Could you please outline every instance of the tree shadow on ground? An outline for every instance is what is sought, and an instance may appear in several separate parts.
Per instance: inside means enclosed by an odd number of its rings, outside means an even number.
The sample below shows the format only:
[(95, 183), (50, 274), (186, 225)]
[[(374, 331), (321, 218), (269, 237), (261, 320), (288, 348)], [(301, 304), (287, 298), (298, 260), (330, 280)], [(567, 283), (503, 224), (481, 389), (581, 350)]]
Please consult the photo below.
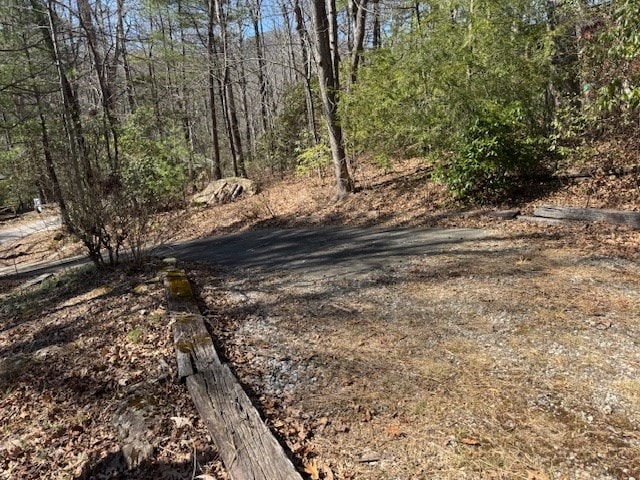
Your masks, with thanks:
[(198, 451), (195, 457), (183, 462), (164, 462), (148, 460), (136, 467), (131, 469), (127, 467), (125, 459), (121, 451), (110, 453), (105, 457), (97, 461), (90, 461), (86, 463), (81, 473), (74, 480), (155, 480), (159, 479), (166, 480), (177, 480), (195, 477), (202, 472), (202, 466), (218, 460), (218, 457), (214, 449), (202, 452)]
[[(481, 385), (473, 398), (485, 400), (484, 384), (489, 384), (506, 399), (498, 405), (516, 418), (525, 417), (533, 402), (540, 415), (553, 429), (571, 432), (558, 446), (562, 455), (576, 447), (571, 444), (588, 422), (578, 414), (591, 406), (592, 396), (570, 415), (561, 415), (536, 401), (542, 392), (551, 391), (577, 402), (583, 401), (570, 385), (564, 390), (546, 376), (546, 367), (557, 368), (556, 358), (573, 355), (571, 347), (577, 332), (599, 339), (589, 346), (595, 358), (605, 357), (616, 342), (637, 338), (637, 325), (630, 321), (622, 335), (624, 307), (612, 300), (614, 327), (599, 320), (608, 313), (592, 309), (593, 302), (573, 304), (575, 296), (602, 298), (621, 292), (624, 299), (634, 292), (640, 270), (633, 262), (589, 256), (580, 257), (545, 255), (545, 244), (531, 244), (524, 235), (519, 244), (491, 239), (495, 245), (427, 253), (418, 263), (397, 268), (393, 265), (350, 278), (338, 274), (319, 281), (305, 281), (302, 271), (265, 272), (257, 268), (226, 268), (224, 273), (231, 288), (243, 289), (244, 299), (222, 302), (224, 312), (216, 312), (215, 303), (206, 307), (211, 310), (210, 329), (224, 335), (218, 346), (229, 348), (228, 357), (239, 359), (235, 369), (251, 386), (254, 399), (283, 396), (276, 390), (290, 384), (302, 396), (318, 397), (305, 404), (318, 403), (318, 415), (335, 415), (353, 419), (353, 402), (366, 406), (367, 396), (380, 395), (370, 409), (382, 405), (389, 412), (397, 412), (396, 402), (384, 400), (388, 392), (407, 391), (402, 400), (432, 395), (437, 399), (445, 398), (449, 391), (464, 392), (467, 385)], [(610, 458), (610, 466), (636, 466), (635, 429), (631, 422), (623, 427), (610, 417), (594, 415), (599, 428), (620, 428), (628, 437), (616, 447), (619, 458)], [(610, 284), (591, 276), (574, 276), (574, 270), (588, 266), (592, 275), (607, 266), (612, 271)], [(564, 364), (563, 378), (583, 375), (579, 361)], [(562, 354), (538, 355), (565, 341), (569, 347)], [(637, 356), (630, 348), (620, 364), (634, 365)], [(429, 374), (419, 375), (410, 367), (423, 362)], [(372, 292), (361, 310), (351, 307)], [(203, 283), (197, 289), (203, 297), (210, 294)], [(607, 449), (608, 440), (597, 439), (594, 444)], [(420, 292), (421, 301), (413, 303), (415, 292)], [(377, 286), (393, 286), (388, 294)], [(458, 383), (462, 377), (469, 383), (463, 388)], [(627, 374), (624, 381), (635, 382), (633, 375)], [(249, 362), (238, 351), (250, 353)], [(265, 365), (270, 368), (265, 374), (258, 371)], [(537, 438), (530, 443), (536, 448), (540, 447)], [(331, 341), (344, 348), (331, 348)], [(262, 363), (255, 360), (262, 355), (266, 360)], [(556, 283), (546, 283), (551, 275)], [(250, 372), (252, 362), (258, 370)]]
[[(97, 272), (92, 268), (78, 270), (46, 281), (42, 284), (5, 295), (0, 311), (0, 406), (7, 419), (0, 434), (0, 445), (5, 446), (5, 440), (15, 439), (20, 445), (9, 443), (8, 460), (15, 459), (13, 467), (0, 456), (0, 477), (9, 467), (14, 472), (24, 472), (23, 478), (33, 478), (44, 469), (65, 469), (66, 474), (83, 469), (81, 478), (191, 478), (194, 463), (169, 463), (174, 459), (188, 458), (194, 447), (173, 445), (176, 428), (170, 417), (182, 415), (189, 400), (183, 393), (184, 387), (172, 381), (172, 358), (158, 351), (158, 343), (166, 344), (166, 324), (149, 313), (160, 304), (161, 292), (157, 282), (144, 294), (137, 294), (133, 286), (150, 285), (151, 271), (134, 273), (119, 271)], [(148, 427), (158, 454), (157, 459), (131, 472), (120, 467), (109, 472), (109, 466), (117, 465), (118, 454), (109, 454), (118, 446), (119, 412), (140, 389), (154, 399), (148, 414), (152, 416)], [(142, 343), (129, 333), (141, 325), (150, 338)], [(215, 457), (215, 452), (198, 452), (201, 463)], [(184, 434), (197, 439), (198, 432), (189, 427)]]

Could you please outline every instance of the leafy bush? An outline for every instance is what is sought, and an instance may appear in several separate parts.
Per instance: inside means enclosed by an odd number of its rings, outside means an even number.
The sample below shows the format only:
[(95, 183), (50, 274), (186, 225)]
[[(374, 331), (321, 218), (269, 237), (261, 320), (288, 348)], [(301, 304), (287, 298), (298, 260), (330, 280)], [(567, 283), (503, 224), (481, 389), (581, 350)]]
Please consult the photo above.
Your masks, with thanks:
[(434, 159), (441, 178), (458, 198), (488, 194), (490, 190), (503, 191), (512, 178), (534, 164), (533, 159), (542, 156), (547, 133), (546, 96), (551, 55), (550, 39), (545, 25), (546, 3), (541, 1), (461, 0), (453, 10), (449, 2), (434, 2), (420, 23), (403, 28), (386, 47), (368, 55), (359, 75), (359, 80), (341, 100), (341, 120), (351, 150), (356, 153), (371, 152), (375, 157), (416, 156)]
[(298, 163), (296, 170), (296, 175), (307, 175), (313, 172), (317, 173), (321, 178), (324, 171), (331, 162), (331, 152), (329, 147), (326, 144), (320, 143), (317, 145), (304, 149), (297, 155)]
[(165, 209), (182, 201), (184, 197), (184, 190), (187, 179), (184, 159), (188, 157), (188, 149), (179, 131), (171, 131), (161, 138), (150, 127), (149, 111), (141, 110), (129, 118), (123, 127), (120, 142), (122, 163), (121, 178), (124, 189), (123, 193), (125, 200), (135, 206), (153, 210)]
[(536, 168), (546, 149), (546, 143), (529, 136), (519, 108), (497, 108), (483, 112), (462, 136), (454, 153), (454, 160), (447, 164), (440, 165), (436, 172), (440, 180), (447, 185), (454, 196), (459, 199), (472, 198), (478, 200), (496, 197), (509, 193), (516, 185), (519, 176)]

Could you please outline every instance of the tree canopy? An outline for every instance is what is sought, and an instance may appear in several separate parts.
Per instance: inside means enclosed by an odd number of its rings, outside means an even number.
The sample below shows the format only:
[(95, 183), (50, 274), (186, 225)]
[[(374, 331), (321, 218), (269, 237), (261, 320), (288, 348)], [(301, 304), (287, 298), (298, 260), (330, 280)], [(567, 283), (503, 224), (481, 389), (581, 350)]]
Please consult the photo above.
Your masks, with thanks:
[(271, 0), (119, 0), (112, 2), (81, 0), (9, 0), (0, 5), (0, 173), (10, 178), (0, 183), (0, 202), (26, 206), (35, 195), (60, 204), (66, 225), (84, 241), (95, 260), (114, 256), (129, 241), (123, 211), (146, 217), (179, 201), (205, 180), (228, 175), (303, 172), (334, 162), (338, 197), (354, 189), (349, 165), (364, 153), (385, 166), (400, 156), (420, 157), (434, 166), (438, 178), (460, 199), (488, 199), (510, 194), (522, 179), (547, 169), (581, 135), (615, 134), (622, 129), (637, 128), (640, 91), (638, 84), (638, 1), (585, 2), (474, 0), (401, 1), (397, 0)]

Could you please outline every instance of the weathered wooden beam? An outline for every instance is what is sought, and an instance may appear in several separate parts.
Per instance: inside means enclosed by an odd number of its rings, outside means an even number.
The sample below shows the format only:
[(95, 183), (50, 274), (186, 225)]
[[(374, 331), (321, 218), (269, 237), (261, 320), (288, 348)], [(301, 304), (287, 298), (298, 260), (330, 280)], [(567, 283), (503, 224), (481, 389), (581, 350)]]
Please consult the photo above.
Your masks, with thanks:
[(297, 472), (279, 444), (264, 424), (244, 391), (238, 383), (227, 365), (214, 365), (206, 372), (198, 373), (187, 378), (187, 385), (200, 415), (215, 441), (224, 464), (231, 479), (238, 480), (301, 480), (301, 476)]
[(199, 313), (189, 282), (183, 270), (171, 270), (165, 274), (164, 283), (169, 312), (174, 321), (174, 336), (179, 378), (184, 380), (200, 415), (212, 436), (231, 480), (302, 480), (283, 448), (263, 422), (259, 414), (227, 365), (221, 362), (205, 324), (204, 319)]
[(167, 300), (168, 311), (173, 312), (184, 312), (199, 313), (189, 281), (184, 271), (179, 269), (169, 269), (163, 272), (166, 302)]
[(623, 211), (602, 209), (588, 208), (558, 207), (556, 206), (544, 206), (534, 209), (534, 216), (557, 219), (584, 221), (602, 221), (607, 223), (631, 226), (636, 229), (640, 229), (640, 212)]

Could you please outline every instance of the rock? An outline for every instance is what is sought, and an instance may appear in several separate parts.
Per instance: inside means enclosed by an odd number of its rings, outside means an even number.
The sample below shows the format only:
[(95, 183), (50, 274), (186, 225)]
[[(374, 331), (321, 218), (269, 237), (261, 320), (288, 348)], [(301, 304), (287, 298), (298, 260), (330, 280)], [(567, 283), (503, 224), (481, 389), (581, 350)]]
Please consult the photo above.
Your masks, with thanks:
[(379, 454), (375, 452), (369, 452), (364, 454), (363, 454), (359, 460), (357, 460), (361, 463), (372, 463), (380, 461), (380, 457), (381, 458)]
[(232, 177), (210, 182), (203, 191), (195, 195), (192, 199), (192, 203), (198, 205), (211, 205), (228, 203), (241, 196), (251, 196), (257, 194), (259, 190), (257, 183), (248, 179), (236, 177)]

